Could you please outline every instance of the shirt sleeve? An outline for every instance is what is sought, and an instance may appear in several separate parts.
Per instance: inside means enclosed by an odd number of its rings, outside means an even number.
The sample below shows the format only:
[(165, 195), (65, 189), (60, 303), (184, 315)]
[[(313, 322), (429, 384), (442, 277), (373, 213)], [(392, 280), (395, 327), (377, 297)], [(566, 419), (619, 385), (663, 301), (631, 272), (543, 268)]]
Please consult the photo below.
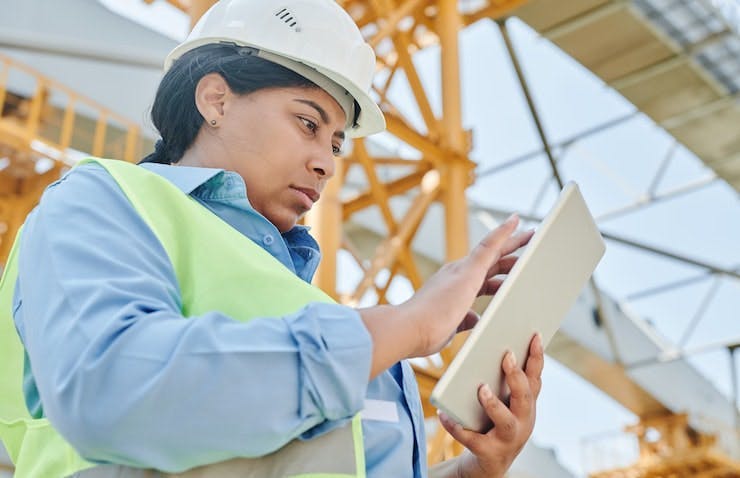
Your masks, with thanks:
[(155, 468), (169, 473), (236, 457), (258, 457), (278, 449), (294, 438), (308, 437), (343, 424), (362, 408), (368, 381), (372, 349), (371, 339), (356, 310), (341, 305), (314, 303), (289, 316), (238, 322), (216, 311), (186, 319), (180, 312), (180, 293), (172, 267), (163, 248), (111, 178), (96, 164), (78, 167), (48, 189), (25, 225), (20, 251), (16, 316), (45, 414), (60, 433), (89, 461)]

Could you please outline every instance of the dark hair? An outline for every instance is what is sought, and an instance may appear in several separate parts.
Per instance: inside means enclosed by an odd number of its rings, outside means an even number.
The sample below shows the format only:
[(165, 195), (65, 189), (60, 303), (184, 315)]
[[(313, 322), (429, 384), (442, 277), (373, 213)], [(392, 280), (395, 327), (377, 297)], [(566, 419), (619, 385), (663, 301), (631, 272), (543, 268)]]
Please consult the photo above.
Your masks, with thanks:
[(207, 44), (191, 50), (175, 61), (160, 82), (151, 112), (151, 118), (162, 138), (155, 144), (155, 151), (140, 161), (169, 164), (178, 162), (185, 152), (193, 143), (204, 120), (195, 104), (195, 91), (199, 80), (209, 73), (217, 73), (223, 77), (232, 91), (237, 94), (248, 94), (264, 88), (277, 87), (296, 87), (313, 88), (317, 86), (306, 78), (282, 66), (256, 56), (253, 49), (230, 44)]

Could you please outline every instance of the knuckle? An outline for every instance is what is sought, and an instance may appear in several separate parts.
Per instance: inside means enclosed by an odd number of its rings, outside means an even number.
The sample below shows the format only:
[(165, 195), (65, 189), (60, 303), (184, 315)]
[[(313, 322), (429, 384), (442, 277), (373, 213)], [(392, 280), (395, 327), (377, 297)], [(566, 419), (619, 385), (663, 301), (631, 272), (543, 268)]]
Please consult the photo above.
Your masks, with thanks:
[(484, 406), (489, 415), (493, 413), (494, 415), (501, 407), (501, 405), (500, 400), (495, 397), (492, 397), (486, 400), (485, 401)]
[(485, 451), (485, 444), (483, 435), (474, 435), (467, 440), (467, 443), (463, 443), (472, 453), (478, 455)]
[(532, 397), (530, 391), (525, 391), (527, 392), (522, 393), (519, 398), (521, 401), (527, 403), (531, 401)]
[(513, 437), (516, 433), (516, 422), (512, 419), (507, 419), (509, 420), (504, 420), (500, 422), (497, 426), (502, 437), (507, 438)]

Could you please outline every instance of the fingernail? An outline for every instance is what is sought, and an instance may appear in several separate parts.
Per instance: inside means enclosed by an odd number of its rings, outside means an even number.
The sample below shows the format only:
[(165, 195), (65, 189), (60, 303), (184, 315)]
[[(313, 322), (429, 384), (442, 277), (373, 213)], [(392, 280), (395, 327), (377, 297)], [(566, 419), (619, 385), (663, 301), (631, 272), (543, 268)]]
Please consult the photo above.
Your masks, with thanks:
[(485, 384), (481, 386), (480, 391), (482, 398), (487, 401), (491, 399), (493, 395), (492, 391), (489, 385)]
[(517, 218), (519, 216), (515, 213), (513, 213), (507, 218), (505, 222), (506, 224), (510, 224), (514, 222)]
[(542, 337), (538, 332), (535, 337), (536, 339), (535, 352), (539, 353), (543, 351), (543, 348)]
[(507, 355), (505, 360), (506, 362), (507, 368), (511, 370), (512, 369), (516, 366), (516, 359), (514, 353), (510, 351)]

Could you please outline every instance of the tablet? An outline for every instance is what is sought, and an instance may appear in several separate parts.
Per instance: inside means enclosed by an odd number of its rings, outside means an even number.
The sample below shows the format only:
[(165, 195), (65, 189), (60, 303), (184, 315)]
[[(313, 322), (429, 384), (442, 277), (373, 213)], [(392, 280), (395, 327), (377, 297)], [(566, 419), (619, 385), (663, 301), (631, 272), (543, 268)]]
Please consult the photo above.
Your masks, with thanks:
[(545, 348), (587, 282), (605, 251), (605, 244), (576, 184), (571, 182), (564, 187), (556, 203), (540, 225), (466, 341), (434, 388), (430, 397), (431, 403), (466, 428), (480, 432), (490, 429), (491, 423), (479, 402), (477, 392), (481, 383), (488, 383), (501, 399), (505, 400), (509, 393), (501, 366), (504, 355), (509, 349), (515, 353), (518, 366), (524, 367), (532, 336), (539, 331)]

